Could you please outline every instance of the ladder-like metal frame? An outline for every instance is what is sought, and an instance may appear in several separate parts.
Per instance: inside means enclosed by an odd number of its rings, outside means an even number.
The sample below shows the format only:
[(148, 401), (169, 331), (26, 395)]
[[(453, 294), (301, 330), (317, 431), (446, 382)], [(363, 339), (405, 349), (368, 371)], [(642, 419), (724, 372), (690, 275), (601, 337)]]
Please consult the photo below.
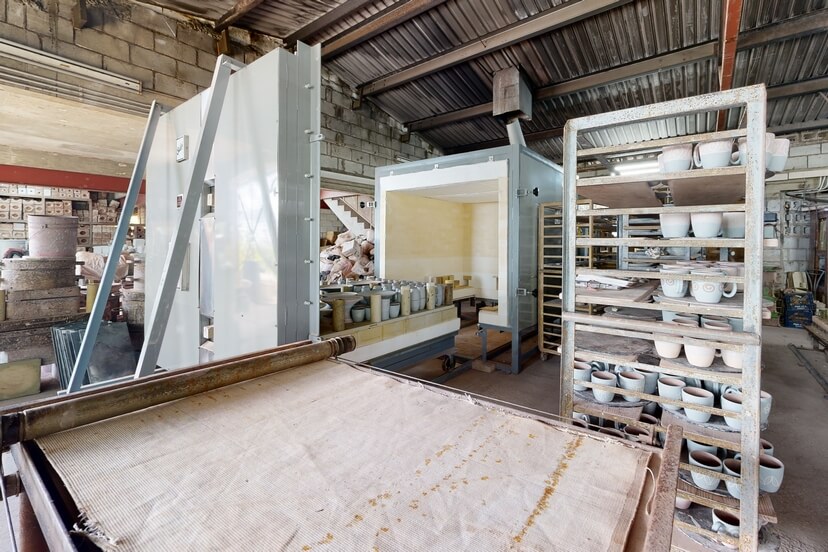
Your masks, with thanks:
[(206, 114), (203, 121), (187, 190), (174, 236), (169, 248), (156, 295), (151, 315), (147, 320), (145, 337), (135, 373), (135, 379), (152, 374), (155, 370), (172, 308), (178, 280), (185, 260), (190, 237), (202, 197), (206, 175), (231, 74), (235, 71), (239, 70), (245, 66), (227, 56), (220, 56), (217, 60), (210, 91)]
[[(210, 88), (210, 96), (199, 138), (188, 186), (176, 232), (170, 246), (151, 315), (148, 319), (148, 331), (145, 338), (134, 377), (138, 378), (151, 374), (155, 369), (172, 307), (176, 286), (185, 260), (189, 237), (193, 227), (202, 195), (204, 183), (231, 74), (246, 66), (227, 56), (223, 55), (218, 58)], [(122, 210), (99, 287), (66, 393), (78, 392), (82, 388), (100, 328), (104, 310), (114, 279), (120, 252), (124, 246), (130, 218), (135, 206), (162, 110), (159, 104), (153, 102), (145, 131)]]

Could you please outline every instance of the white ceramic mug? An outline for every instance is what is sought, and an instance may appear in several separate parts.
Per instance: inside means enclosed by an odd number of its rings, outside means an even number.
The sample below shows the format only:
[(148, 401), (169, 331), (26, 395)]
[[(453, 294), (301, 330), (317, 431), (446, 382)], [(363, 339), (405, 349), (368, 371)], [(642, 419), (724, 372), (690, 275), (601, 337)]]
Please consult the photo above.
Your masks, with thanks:
[[(575, 361), (573, 369), (574, 373), (573, 378), (575, 382), (580, 381), (591, 381), (592, 366), (588, 363)], [(573, 386), (576, 391), (585, 391), (588, 387), (575, 383)]]
[[(720, 302), (723, 297), (729, 298), (734, 297), (737, 292), (736, 284), (730, 283), (693, 280), (690, 287), (691, 295), (699, 302), (709, 304), (716, 304)], [(726, 271), (719, 269), (700, 269), (691, 271), (691, 275), (726, 276)], [(725, 286), (730, 286), (729, 292), (725, 290)]]
[(772, 396), (768, 393), (764, 391), (760, 391), (760, 422), (763, 426), (768, 424), (770, 414), (772, 405)]
[(775, 138), (766, 154), (767, 157), (766, 162), (767, 169), (773, 172), (779, 172), (784, 171), (788, 157), (790, 148), (790, 140), (783, 138)]
[[(774, 134), (767, 132), (765, 136), (764, 146), (765, 150), (765, 168), (771, 170), (771, 163), (775, 150), (782, 152), (784, 150), (785, 160), (782, 164), (784, 170), (784, 164), (787, 158), (788, 152), (784, 148), (784, 144), (780, 144), (778, 147), (774, 147), (776, 139)], [(747, 162), (747, 137), (742, 137), (738, 139), (738, 154), (733, 154), (731, 162), (735, 164), (745, 165)]]
[(760, 490), (770, 493), (774, 493), (778, 491), (782, 483), (784, 475), (784, 464), (776, 458), (765, 454), (760, 454), (759, 461), (759, 486)]
[(723, 213), (718, 212), (712, 213), (692, 213), (690, 217), (692, 230), (696, 238), (713, 238), (717, 237), (722, 227)]
[(695, 166), (706, 169), (729, 166), (732, 162), (733, 142), (731, 139), (698, 143), (696, 146), (693, 155)]
[(712, 509), (712, 528), (715, 532), (738, 538), (740, 529), (740, 521), (738, 517), (726, 511), (716, 509)]
[(659, 215), (661, 233), (664, 238), (682, 238), (687, 236), (690, 228), (690, 223), (691, 217), (689, 213), (663, 213)]
[[(665, 296), (673, 298), (681, 298), (686, 295), (688, 287), (688, 280), (676, 279), (662, 277), (660, 286)], [(669, 265), (662, 265), (660, 269), (661, 274), (671, 274), (685, 275), (690, 274), (691, 269), (683, 266)]]
[(770, 456), (774, 456), (774, 447), (772, 443), (764, 439), (760, 439), (760, 445), (761, 453)]
[(745, 238), (745, 212), (724, 212), (722, 218), (722, 236), (725, 238)]
[[(682, 388), (686, 386), (685, 382), (676, 378), (670, 377), (663, 377), (659, 379), (657, 384), (659, 396), (675, 400), (681, 400), (681, 394)], [(668, 404), (661, 404), (660, 402), (661, 407), (667, 410), (676, 411), (680, 410), (681, 407)]]
[(639, 421), (649, 424), (654, 425), (659, 425), (660, 421), (659, 418), (649, 414), (643, 413), (639, 415)]
[[(723, 461), (723, 472), (728, 475), (739, 478), (741, 475), (741, 459), (729, 458)], [(740, 483), (736, 483), (728, 481), (725, 481), (725, 483), (728, 493), (736, 499), (740, 499), (741, 494), (740, 491)]]
[(714, 446), (702, 443), (689, 439), (685, 439), (688, 451), (688, 454), (695, 451), (703, 451), (716, 456), (718, 455), (718, 448)]
[[(645, 376), (635, 371), (623, 371), (618, 374), (618, 380), (620, 388), (640, 392), (644, 392), (646, 381)], [(632, 395), (622, 395), (623, 399), (628, 402), (636, 402), (640, 400), (640, 398)]]
[[(722, 472), (723, 468), (722, 462), (717, 456), (704, 451), (693, 451), (688, 456), (690, 465), (698, 467), (715, 472)], [(715, 490), (719, 485), (720, 479), (712, 475), (709, 475), (692, 470), (691, 477), (695, 485), (700, 488), (707, 491)]]
[[(599, 384), (610, 387), (617, 387), (617, 375), (612, 373), (603, 371), (596, 371), (591, 374), (591, 382), (595, 384)], [(595, 400), (601, 403), (608, 403), (612, 402), (615, 396), (614, 392), (594, 388), (592, 389)]]
[(628, 425), (623, 430), (626, 439), (634, 442), (649, 443), (651, 442), (651, 435), (650, 431), (632, 426)]
[(685, 344), (684, 346), (685, 356), (688, 362), (695, 367), (706, 368), (711, 367), (716, 355), (716, 349), (712, 347), (701, 346), (699, 345)]
[[(721, 397), (721, 408), (727, 412), (741, 413), (742, 409), (742, 396), (740, 393), (730, 390), (726, 386)], [(724, 418), (727, 425), (735, 429), (740, 430), (741, 428), (741, 418), (725, 416)]]
[(654, 394), (657, 389), (657, 384), (660, 374), (656, 372), (640, 369), (635, 370), (645, 378), (644, 392), (650, 394)]
[(681, 145), (665, 146), (659, 156), (660, 168), (661, 172), (677, 172), (689, 170), (693, 162), (693, 144), (683, 144)]
[[(714, 394), (702, 388), (686, 386), (682, 390), (682, 400), (686, 403), (695, 404), (712, 407), (714, 403)], [(711, 414), (684, 406), (685, 415), (692, 421), (699, 423), (707, 423), (711, 417)]]

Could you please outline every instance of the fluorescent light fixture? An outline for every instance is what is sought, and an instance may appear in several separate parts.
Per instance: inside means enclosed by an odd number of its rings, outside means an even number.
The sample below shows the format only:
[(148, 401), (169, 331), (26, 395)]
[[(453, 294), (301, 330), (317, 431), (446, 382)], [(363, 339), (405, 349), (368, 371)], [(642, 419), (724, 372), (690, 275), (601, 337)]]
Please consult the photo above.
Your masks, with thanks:
[(618, 165), (614, 166), (614, 171), (619, 175), (624, 176), (628, 176), (648, 174), (659, 172), (659, 166), (656, 160), (646, 161), (636, 162)]
[(8, 58), (15, 61), (34, 65), (94, 82), (119, 88), (131, 90), (137, 93), (142, 91), (141, 81), (126, 77), (92, 66), (73, 61), (56, 55), (3, 39), (0, 39), (0, 56)]

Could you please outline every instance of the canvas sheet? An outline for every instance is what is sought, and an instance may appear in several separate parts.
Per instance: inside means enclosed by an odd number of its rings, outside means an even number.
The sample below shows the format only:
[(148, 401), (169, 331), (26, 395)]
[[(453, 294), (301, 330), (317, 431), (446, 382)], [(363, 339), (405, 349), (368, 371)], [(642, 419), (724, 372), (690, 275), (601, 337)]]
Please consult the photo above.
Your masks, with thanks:
[(574, 432), (442, 394), (428, 388), (327, 360), (40, 439), (38, 443), (57, 471), (83, 515), (82, 527), (106, 550), (124, 551), (291, 550), (459, 551), (522, 550), (588, 552), (622, 549), (639, 503), (650, 453), (613, 441)]

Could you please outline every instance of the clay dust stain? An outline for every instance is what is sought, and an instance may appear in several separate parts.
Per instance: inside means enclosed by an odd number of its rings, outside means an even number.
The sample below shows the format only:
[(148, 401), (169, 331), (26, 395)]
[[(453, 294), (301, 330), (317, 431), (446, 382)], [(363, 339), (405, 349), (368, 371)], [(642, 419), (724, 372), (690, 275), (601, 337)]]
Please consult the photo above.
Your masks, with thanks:
[(327, 544), (333, 541), (334, 539), (334, 535), (330, 533), (327, 533), (325, 537), (321, 540), (319, 542), (320, 545)]
[(482, 476), (480, 479), (483, 481), (489, 480), (489, 477), (487, 476)]
[(546, 486), (542, 495), (538, 501), (534, 509), (527, 519), (521, 531), (513, 539), (516, 543), (520, 543), (528, 531), (534, 524), (536, 519), (540, 515), (548, 508), (550, 499), (555, 492), (559, 483), (569, 466), (569, 462), (575, 457), (576, 453), (583, 441), (583, 437), (579, 436), (568, 443), (563, 454), (559, 460), (555, 469), (546, 480)]

